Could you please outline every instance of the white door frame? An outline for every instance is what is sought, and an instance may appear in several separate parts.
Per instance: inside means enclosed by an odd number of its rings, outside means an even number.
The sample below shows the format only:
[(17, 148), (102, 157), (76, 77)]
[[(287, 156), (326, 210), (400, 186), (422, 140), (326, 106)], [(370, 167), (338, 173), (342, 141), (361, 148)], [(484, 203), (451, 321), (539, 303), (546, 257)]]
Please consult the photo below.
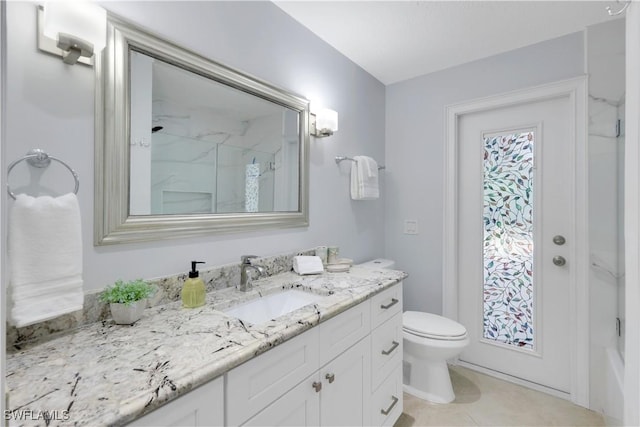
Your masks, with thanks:
[(570, 364), (572, 368), (570, 393), (572, 402), (585, 407), (589, 407), (589, 301), (588, 278), (589, 269), (588, 230), (588, 204), (587, 109), (587, 76), (580, 77), (457, 104), (446, 107), (445, 184), (443, 250), (443, 306), (444, 316), (458, 320), (458, 280), (457, 273), (459, 265), (457, 254), (458, 228), (458, 205), (459, 185), (457, 176), (459, 148), (457, 131), (460, 117), (467, 114), (513, 105), (562, 97), (569, 97), (573, 110), (571, 115), (573, 120), (572, 140), (575, 156), (575, 165), (569, 165), (572, 169), (573, 183), (565, 183), (574, 186), (575, 198), (572, 202), (572, 215), (575, 219), (573, 233), (576, 241), (572, 248), (569, 259), (576, 261), (570, 263), (572, 277), (569, 286), (570, 305), (569, 309), (570, 329)]

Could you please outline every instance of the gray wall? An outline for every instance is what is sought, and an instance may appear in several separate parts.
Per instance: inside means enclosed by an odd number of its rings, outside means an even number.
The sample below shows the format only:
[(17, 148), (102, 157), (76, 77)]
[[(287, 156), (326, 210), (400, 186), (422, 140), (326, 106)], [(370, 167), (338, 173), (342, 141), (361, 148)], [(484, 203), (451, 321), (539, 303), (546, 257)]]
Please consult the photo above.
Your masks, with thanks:
[[(445, 108), (449, 105), (501, 93), (582, 75), (584, 69), (583, 36), (581, 32), (570, 35), (387, 86), (386, 95), (386, 225), (386, 256), (396, 260), (398, 268), (409, 273), (404, 289), (405, 309), (442, 313), (442, 251), (445, 124)], [(418, 220), (418, 235), (402, 234), (405, 219)]]
[[(117, 279), (146, 278), (188, 271), (190, 260), (197, 259), (215, 265), (238, 261), (241, 254), (269, 255), (325, 244), (340, 245), (342, 254), (360, 261), (384, 254), (384, 200), (354, 202), (349, 199), (349, 165), (336, 166), (333, 156), (367, 154), (384, 163), (385, 90), (382, 84), (296, 22), (270, 2), (105, 2), (104, 7), (169, 39), (213, 59), (305, 96), (339, 112), (339, 130), (333, 137), (311, 141), (310, 200), (310, 226), (306, 228), (220, 235), (151, 243), (93, 247), (94, 70), (81, 65), (67, 66), (59, 58), (36, 51), (36, 2), (10, 2), (6, 3), (7, 15), (6, 131), (4, 166), (23, 155), (32, 147), (39, 147), (64, 160), (79, 172), (81, 183), (79, 195), (82, 218), (85, 289), (101, 288)], [(58, 192), (71, 191), (70, 175), (51, 170), (45, 185)], [(3, 193), (2, 219), (13, 205)]]

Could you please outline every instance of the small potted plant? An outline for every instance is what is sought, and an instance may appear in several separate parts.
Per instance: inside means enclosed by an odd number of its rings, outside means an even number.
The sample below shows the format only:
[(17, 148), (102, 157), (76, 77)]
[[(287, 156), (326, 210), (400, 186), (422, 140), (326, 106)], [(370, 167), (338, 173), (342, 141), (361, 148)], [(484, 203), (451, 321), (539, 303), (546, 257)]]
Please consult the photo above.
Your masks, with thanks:
[(112, 316), (116, 324), (133, 324), (142, 317), (143, 312), (147, 305), (147, 299), (153, 292), (153, 287), (148, 283), (140, 279), (124, 282), (121, 280), (116, 281), (113, 286), (109, 286), (101, 293), (100, 298), (104, 303), (109, 303)]

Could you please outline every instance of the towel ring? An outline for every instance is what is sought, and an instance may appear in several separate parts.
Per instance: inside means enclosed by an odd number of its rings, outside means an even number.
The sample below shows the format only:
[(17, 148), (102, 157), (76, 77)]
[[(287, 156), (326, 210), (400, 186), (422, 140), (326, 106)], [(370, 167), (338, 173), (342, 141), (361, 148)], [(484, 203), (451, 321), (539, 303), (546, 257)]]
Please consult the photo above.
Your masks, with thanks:
[[(79, 178), (77, 173), (67, 164), (63, 161), (55, 157), (49, 155), (44, 151), (40, 149), (31, 149), (26, 155), (10, 164), (7, 171), (7, 178), (16, 164), (26, 160), (29, 165), (39, 168), (45, 168), (49, 166), (52, 160), (56, 161), (68, 169), (74, 177), (75, 183), (74, 194), (78, 194), (79, 184)], [(10, 186), (7, 182), (7, 191), (11, 198), (15, 200), (16, 198), (15, 194), (11, 190)]]

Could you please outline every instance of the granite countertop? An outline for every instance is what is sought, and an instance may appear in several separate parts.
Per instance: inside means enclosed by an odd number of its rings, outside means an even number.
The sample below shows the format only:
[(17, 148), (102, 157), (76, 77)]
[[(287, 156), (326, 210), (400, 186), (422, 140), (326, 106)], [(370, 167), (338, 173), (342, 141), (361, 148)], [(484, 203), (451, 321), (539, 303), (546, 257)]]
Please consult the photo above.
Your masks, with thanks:
[[(241, 292), (231, 288), (208, 293), (205, 306), (194, 309), (185, 309), (177, 302), (147, 309), (142, 319), (131, 326), (116, 325), (110, 320), (96, 323), (77, 329), (70, 333), (7, 353), (6, 380), (9, 396), (8, 410), (16, 412), (20, 419), (11, 418), (8, 425), (122, 425), (215, 378), (246, 361), (363, 301), (404, 279), (407, 275), (399, 270), (373, 270), (355, 266), (347, 273), (326, 273), (310, 276), (300, 276), (292, 272), (280, 274), (254, 281), (253, 291)], [(259, 325), (245, 323), (220, 311), (240, 303), (286, 289), (299, 289), (327, 296), (319, 302)], [(42, 420), (46, 413), (53, 415), (49, 424)]]

